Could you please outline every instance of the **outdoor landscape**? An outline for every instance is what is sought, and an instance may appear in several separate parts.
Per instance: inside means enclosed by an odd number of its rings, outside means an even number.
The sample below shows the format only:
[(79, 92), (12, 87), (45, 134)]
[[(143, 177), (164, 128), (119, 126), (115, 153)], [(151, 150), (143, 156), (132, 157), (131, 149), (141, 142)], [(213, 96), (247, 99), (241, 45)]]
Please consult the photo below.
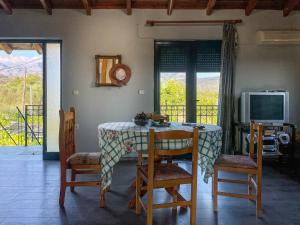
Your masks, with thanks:
[[(24, 125), (25, 109), (26, 105), (42, 105), (43, 96), (42, 93), (42, 56), (32, 50), (16, 50), (9, 54), (5, 53), (4, 51), (0, 51), (0, 146), (19, 145), (24, 145), (25, 126)], [(41, 128), (42, 126), (42, 118), (30, 116), (26, 118), (29, 125), (38, 123)], [(32, 138), (29, 138), (29, 144), (37, 144), (37, 141)], [(27, 127), (27, 130), (33, 129), (34, 131), (35, 127)]]
[[(160, 103), (161, 113), (164, 114), (169, 115), (171, 122), (185, 122), (185, 110), (186, 112), (185, 103), (186, 105), (185, 73), (161, 73), (161, 77), (160, 98)], [(217, 124), (218, 106), (219, 89), (219, 85), (220, 73), (197, 73), (197, 110), (196, 108), (197, 116), (197, 122), (200, 123), (213, 124)]]

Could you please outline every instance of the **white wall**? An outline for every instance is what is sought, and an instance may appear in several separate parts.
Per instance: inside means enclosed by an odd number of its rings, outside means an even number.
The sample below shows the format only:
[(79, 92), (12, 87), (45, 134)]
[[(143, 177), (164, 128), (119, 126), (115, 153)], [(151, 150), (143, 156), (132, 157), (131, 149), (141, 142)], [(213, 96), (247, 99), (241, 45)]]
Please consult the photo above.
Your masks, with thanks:
[[(300, 46), (256, 46), (255, 41), (255, 31), (263, 29), (300, 29), (300, 13), (294, 13), (285, 19), (280, 11), (255, 11), (250, 17), (245, 17), (243, 10), (219, 11), (214, 11), (213, 15), (209, 17), (205, 16), (205, 11), (193, 10), (175, 10), (172, 16), (166, 16), (166, 10), (133, 10), (133, 16), (128, 16), (120, 10), (93, 10), (92, 16), (86, 16), (83, 10), (54, 10), (53, 16), (49, 16), (42, 10), (14, 10), (14, 14), (10, 16), (0, 13), (0, 38), (57, 38), (63, 40), (63, 104), (64, 110), (73, 105), (77, 108), (77, 120), (80, 126), (77, 133), (78, 151), (97, 151), (97, 125), (102, 122), (113, 121), (128, 121), (139, 111), (153, 111), (153, 104), (154, 39), (171, 39), (175, 40), (188, 39), (221, 39), (223, 29), (219, 26), (185, 27), (166, 27), (152, 28), (144, 26), (146, 19), (164, 20), (176, 19), (185, 20), (216, 19), (243, 19), (243, 24), (238, 25), (240, 44), (238, 55), (236, 77), (236, 96), (238, 97), (241, 91), (250, 90), (275, 89), (287, 89), (290, 93), (291, 122), (295, 122), (299, 127), (300, 123), (300, 103), (298, 97), (300, 93), (299, 85), (300, 81)], [(123, 62), (132, 68), (132, 78), (126, 87), (118, 88), (103, 87), (99, 88), (94, 87), (95, 75), (95, 61), (93, 57), (97, 54), (121, 54)], [(79, 96), (72, 96), (72, 89), (79, 89)], [(138, 95), (138, 89), (145, 89), (145, 95)]]

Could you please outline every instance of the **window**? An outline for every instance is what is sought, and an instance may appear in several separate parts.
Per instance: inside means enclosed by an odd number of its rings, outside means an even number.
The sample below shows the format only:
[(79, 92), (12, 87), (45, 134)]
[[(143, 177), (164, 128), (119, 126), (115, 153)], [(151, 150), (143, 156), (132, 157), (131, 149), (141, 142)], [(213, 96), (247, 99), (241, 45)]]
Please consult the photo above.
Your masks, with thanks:
[(186, 41), (182, 42), (155, 42), (155, 111), (160, 113), (169, 115), (171, 121), (178, 122), (195, 122), (209, 124), (216, 124), (219, 109), (218, 105), (221, 57), (221, 41)]

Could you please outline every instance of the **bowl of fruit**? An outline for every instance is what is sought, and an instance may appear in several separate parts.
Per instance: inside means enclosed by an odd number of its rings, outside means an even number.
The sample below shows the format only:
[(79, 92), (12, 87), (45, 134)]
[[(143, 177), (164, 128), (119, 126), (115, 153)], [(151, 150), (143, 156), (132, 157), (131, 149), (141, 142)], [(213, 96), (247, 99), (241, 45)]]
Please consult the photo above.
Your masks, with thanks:
[(148, 115), (143, 112), (142, 113), (138, 113), (135, 117), (134, 119), (134, 123), (139, 126), (144, 126), (148, 124), (149, 120), (149, 119)]

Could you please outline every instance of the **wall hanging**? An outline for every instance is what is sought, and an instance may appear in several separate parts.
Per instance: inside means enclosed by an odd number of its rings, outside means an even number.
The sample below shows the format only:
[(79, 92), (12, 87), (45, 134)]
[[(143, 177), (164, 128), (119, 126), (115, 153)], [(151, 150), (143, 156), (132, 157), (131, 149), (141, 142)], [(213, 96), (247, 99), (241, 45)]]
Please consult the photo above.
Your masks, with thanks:
[(96, 62), (96, 86), (115, 86), (117, 85), (113, 84), (110, 78), (109, 73), (112, 67), (117, 64), (121, 63), (121, 55), (107, 56), (109, 55), (97, 55), (95, 56)]
[(127, 84), (131, 77), (131, 71), (129, 67), (127, 65), (121, 64), (121, 55), (115, 55), (111, 56), (105, 55), (97, 55), (95, 56), (96, 62), (96, 86), (111, 86), (120, 87)]

